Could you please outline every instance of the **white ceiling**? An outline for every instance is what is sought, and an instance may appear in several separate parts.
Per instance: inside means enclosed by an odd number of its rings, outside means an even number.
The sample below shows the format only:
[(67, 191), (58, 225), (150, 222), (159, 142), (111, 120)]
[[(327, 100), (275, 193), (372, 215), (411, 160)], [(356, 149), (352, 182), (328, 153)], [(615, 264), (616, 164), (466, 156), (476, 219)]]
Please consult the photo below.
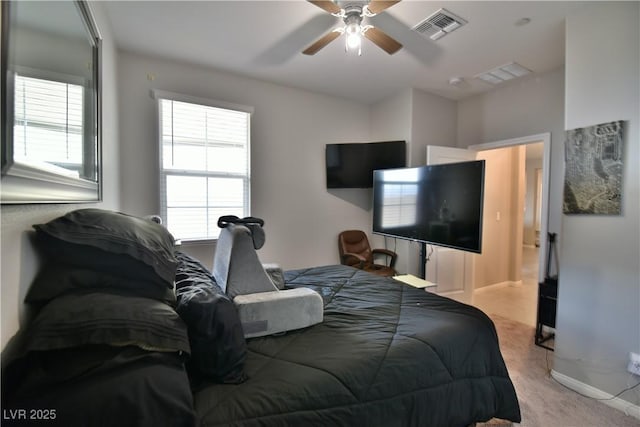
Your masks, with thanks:
[[(340, 25), (342, 21), (305, 0), (277, 1), (236, 1), (109, 1), (103, 3), (110, 19), (117, 46), (121, 49), (224, 70), (272, 82), (343, 97), (367, 104), (375, 102), (408, 88), (416, 88), (455, 100), (490, 90), (495, 87), (472, 77), (513, 60), (539, 74), (556, 69), (564, 64), (564, 18), (590, 2), (566, 1), (440, 1), (404, 0), (367, 21), (404, 44), (403, 49), (391, 56), (367, 40), (363, 40), (362, 56), (344, 53), (344, 39), (338, 38), (312, 57), (299, 53), (331, 29)], [(442, 6), (465, 20), (469, 23), (438, 41), (433, 41), (410, 29)], [(451, 77), (464, 77), (464, 83), (455, 87), (448, 83)], [(515, 25), (522, 18), (530, 18), (528, 25)]]

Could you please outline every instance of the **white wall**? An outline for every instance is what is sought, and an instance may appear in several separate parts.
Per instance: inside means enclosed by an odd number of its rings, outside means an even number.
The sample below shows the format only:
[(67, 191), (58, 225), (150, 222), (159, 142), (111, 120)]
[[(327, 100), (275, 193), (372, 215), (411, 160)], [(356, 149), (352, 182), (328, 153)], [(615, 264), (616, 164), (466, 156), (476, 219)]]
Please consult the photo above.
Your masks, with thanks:
[[(410, 166), (421, 166), (426, 164), (426, 149), (427, 145), (447, 146), (456, 147), (457, 102), (417, 89), (412, 89), (411, 138), (412, 142)], [(421, 244), (414, 242), (408, 242), (408, 272), (418, 276), (421, 268), (420, 249)], [(425, 269), (435, 268), (427, 263)]]
[[(150, 96), (150, 90), (156, 89), (255, 107), (251, 128), (251, 149), (252, 179), (251, 214), (265, 219), (266, 243), (259, 253), (262, 262), (276, 262), (286, 269), (338, 263), (337, 235), (342, 229), (355, 228), (371, 230), (371, 191), (359, 189), (326, 190), (324, 150), (326, 143), (370, 141), (369, 110), (367, 106), (337, 98), (259, 81), (223, 72), (121, 51), (119, 59), (121, 197), (122, 211), (140, 215), (159, 212), (156, 103)], [(214, 250), (213, 245), (184, 248), (210, 267)], [(147, 78), (148, 73), (154, 75), (153, 81)]]
[[(563, 215), (562, 223), (556, 350), (554, 354), (554, 370), (560, 373), (613, 395), (629, 386), (629, 375), (626, 371), (629, 351), (640, 352), (640, 201), (639, 197), (640, 121), (640, 2), (607, 2), (594, 4), (566, 20), (566, 130), (617, 120), (628, 120), (623, 173), (622, 214), (613, 216)], [(620, 398), (639, 405), (640, 399), (636, 391), (623, 393)]]
[[(635, 2), (590, 3), (580, 14), (570, 17), (567, 22), (566, 71), (561, 69), (505, 86), (490, 93), (458, 102), (458, 146), (462, 147), (551, 131), (551, 151), (549, 217), (549, 231), (559, 233), (560, 259), (559, 299), (554, 370), (613, 395), (628, 386), (629, 374), (625, 370), (629, 351), (640, 352), (640, 286), (639, 282), (640, 234), (638, 187), (640, 181), (637, 165), (640, 157), (638, 127), (640, 111), (639, 105), (639, 4)], [(623, 215), (618, 217), (564, 216), (561, 211), (564, 177), (564, 144), (565, 130), (614, 120), (629, 120), (624, 184)], [(638, 405), (638, 395), (628, 391), (620, 397)]]
[(119, 210), (118, 140), (117, 135), (118, 124), (117, 105), (116, 53), (108, 21), (100, 3), (91, 2), (91, 6), (103, 39), (103, 146), (103, 202), (89, 205), (70, 204), (2, 206), (0, 214), (1, 220), (1, 288), (0, 292), (2, 320), (1, 343), (2, 349), (24, 320), (25, 313), (23, 300), (27, 290), (39, 267), (39, 260), (31, 244), (29, 235), (32, 225), (50, 220), (71, 210), (83, 207), (97, 207)]
[(457, 102), (417, 89), (413, 89), (412, 94), (411, 131), (412, 137), (411, 166), (420, 166), (426, 164), (426, 146), (431, 145), (455, 147), (457, 138)]
[[(403, 140), (407, 142), (407, 164), (410, 164), (413, 141), (411, 131), (412, 122), (411, 118), (412, 106), (412, 89), (406, 89), (388, 98), (371, 105), (370, 110), (371, 139), (378, 141), (391, 140)], [(375, 247), (384, 247), (395, 251), (398, 255), (395, 267), (399, 273), (405, 274), (411, 271), (409, 260), (415, 258), (411, 243), (404, 240), (376, 235), (370, 235), (370, 244)]]
[(548, 232), (559, 232), (561, 223), (564, 141), (564, 68), (531, 78), (513, 82), (484, 95), (475, 96), (458, 102), (457, 145), (463, 148), (473, 145), (551, 132), (550, 186)]
[[(85, 65), (92, 60), (92, 50), (87, 42), (86, 38), (62, 37), (56, 34), (39, 31), (29, 27), (12, 29), (12, 47), (14, 54), (12, 62), (26, 67), (90, 79), (92, 78), (91, 70)], [(75, 7), (72, 2), (66, 5), (72, 13)], [(82, 25), (79, 21), (77, 25)]]
[[(392, 139), (402, 139), (408, 141), (408, 166), (418, 166), (426, 164), (426, 145), (433, 145), (456, 146), (456, 102), (451, 100), (416, 89), (408, 89), (371, 106), (371, 135), (375, 140)], [(419, 261), (420, 244), (400, 239), (387, 238), (383, 244), (399, 253), (396, 268), (402, 274), (408, 273), (418, 275), (420, 270)], [(383, 242), (382, 238), (378, 236), (372, 239), (377, 242)]]
[[(393, 96), (378, 102), (370, 106), (370, 131), (372, 139), (381, 141), (388, 140), (405, 140), (410, 146), (412, 142), (411, 139), (412, 89), (406, 89)], [(407, 153), (408, 161), (412, 149), (408, 146)]]

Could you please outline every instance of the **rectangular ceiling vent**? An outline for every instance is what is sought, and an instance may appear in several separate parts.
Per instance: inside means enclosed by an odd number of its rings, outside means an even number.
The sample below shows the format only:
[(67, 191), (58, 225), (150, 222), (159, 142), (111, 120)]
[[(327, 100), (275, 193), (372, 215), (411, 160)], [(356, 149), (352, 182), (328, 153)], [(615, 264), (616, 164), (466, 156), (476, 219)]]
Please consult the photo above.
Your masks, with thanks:
[(442, 8), (437, 11), (413, 27), (413, 30), (433, 40), (437, 40), (459, 28), (467, 23), (467, 21), (445, 9)]
[(531, 70), (515, 62), (512, 62), (493, 69), (475, 76), (474, 77), (494, 85), (516, 78), (525, 76), (533, 72)]

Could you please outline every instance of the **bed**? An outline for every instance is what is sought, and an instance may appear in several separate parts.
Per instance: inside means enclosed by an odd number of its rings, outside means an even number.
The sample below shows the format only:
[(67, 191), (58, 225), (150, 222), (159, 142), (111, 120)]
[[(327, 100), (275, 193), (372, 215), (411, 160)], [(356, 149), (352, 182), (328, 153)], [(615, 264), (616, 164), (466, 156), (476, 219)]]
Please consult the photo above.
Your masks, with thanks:
[(289, 332), (282, 336), (249, 339), (245, 369), (248, 379), (236, 385), (210, 384), (194, 394), (195, 409), (202, 426), (235, 425), (463, 426), (495, 417), (520, 422), (518, 401), (500, 352), (495, 328), (490, 319), (477, 309), (396, 281), (342, 265), (332, 265), (284, 272), (287, 287), (307, 286), (320, 293), (325, 303), (324, 322), (306, 329)]
[(495, 418), (520, 422), (518, 399), (502, 358), (494, 325), (486, 315), (473, 307), (341, 264), (285, 271), (286, 287), (309, 287), (323, 296), (324, 322), (276, 336), (244, 339), (235, 306), (200, 262), (174, 248), (172, 238), (164, 229), (121, 214), (85, 208), (45, 224), (35, 226), (41, 245), (49, 260), (28, 291), (26, 301), (39, 309), (35, 319), (12, 340), (12, 352), (3, 351), (3, 425), (36, 425), (46, 419), (49, 425), (188, 426), (296, 426), (300, 425), (385, 426), (465, 426)]

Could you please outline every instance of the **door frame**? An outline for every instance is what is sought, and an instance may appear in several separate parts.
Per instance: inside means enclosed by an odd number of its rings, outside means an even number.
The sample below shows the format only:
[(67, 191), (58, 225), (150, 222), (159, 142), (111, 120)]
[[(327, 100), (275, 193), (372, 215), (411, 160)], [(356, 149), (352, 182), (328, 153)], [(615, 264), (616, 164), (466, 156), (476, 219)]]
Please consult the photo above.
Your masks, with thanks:
[(533, 143), (542, 142), (543, 147), (542, 187), (541, 210), (541, 218), (539, 256), (538, 282), (542, 282), (544, 278), (546, 261), (545, 256), (547, 249), (547, 235), (549, 216), (548, 208), (549, 204), (550, 165), (551, 145), (551, 133), (547, 132), (538, 134), (474, 145), (467, 146), (468, 150), (480, 151), (511, 147)]

